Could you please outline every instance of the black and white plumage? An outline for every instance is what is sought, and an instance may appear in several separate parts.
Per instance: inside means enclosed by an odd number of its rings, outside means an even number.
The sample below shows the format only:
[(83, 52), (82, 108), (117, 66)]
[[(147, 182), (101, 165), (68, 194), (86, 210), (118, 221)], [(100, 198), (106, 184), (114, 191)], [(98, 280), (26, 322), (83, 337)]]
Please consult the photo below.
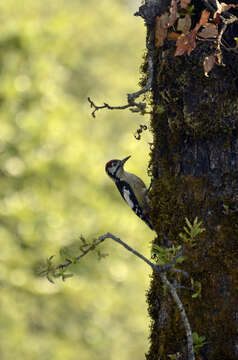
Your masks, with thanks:
[(123, 198), (135, 213), (139, 217), (152, 229), (154, 229), (148, 217), (149, 211), (149, 207), (148, 190), (145, 185), (143, 181), (137, 176), (131, 173), (125, 171), (123, 167), (125, 163), (130, 157), (129, 156), (122, 160), (112, 160), (107, 163), (105, 167), (106, 172), (110, 178), (114, 181), (120, 193)]

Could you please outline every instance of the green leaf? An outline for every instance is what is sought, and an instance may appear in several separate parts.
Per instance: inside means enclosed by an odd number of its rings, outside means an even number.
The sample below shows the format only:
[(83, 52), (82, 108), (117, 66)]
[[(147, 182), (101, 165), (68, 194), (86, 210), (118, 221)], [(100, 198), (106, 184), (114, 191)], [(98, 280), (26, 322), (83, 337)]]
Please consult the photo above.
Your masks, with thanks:
[(191, 230), (192, 227), (192, 225), (186, 216), (185, 219), (187, 225)]

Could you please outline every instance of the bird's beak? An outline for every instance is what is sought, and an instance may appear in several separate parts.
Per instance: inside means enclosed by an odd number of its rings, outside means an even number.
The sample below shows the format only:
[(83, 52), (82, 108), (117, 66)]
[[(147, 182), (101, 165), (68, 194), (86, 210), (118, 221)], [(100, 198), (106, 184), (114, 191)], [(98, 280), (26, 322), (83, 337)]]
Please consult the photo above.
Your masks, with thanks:
[(125, 163), (131, 156), (129, 156), (127, 157), (122, 160), (121, 161), (121, 166), (122, 168)]

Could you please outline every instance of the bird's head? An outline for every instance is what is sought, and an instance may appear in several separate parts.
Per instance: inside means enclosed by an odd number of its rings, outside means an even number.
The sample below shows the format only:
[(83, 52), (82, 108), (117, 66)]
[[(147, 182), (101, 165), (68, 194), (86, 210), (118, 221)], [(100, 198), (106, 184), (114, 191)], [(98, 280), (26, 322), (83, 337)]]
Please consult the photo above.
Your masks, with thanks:
[(110, 178), (115, 179), (117, 177), (118, 173), (118, 171), (122, 170), (123, 172), (123, 167), (125, 163), (131, 156), (128, 156), (122, 160), (118, 160), (114, 159), (115, 160), (110, 160), (110, 161), (106, 163), (105, 170), (109, 177), (112, 177)]

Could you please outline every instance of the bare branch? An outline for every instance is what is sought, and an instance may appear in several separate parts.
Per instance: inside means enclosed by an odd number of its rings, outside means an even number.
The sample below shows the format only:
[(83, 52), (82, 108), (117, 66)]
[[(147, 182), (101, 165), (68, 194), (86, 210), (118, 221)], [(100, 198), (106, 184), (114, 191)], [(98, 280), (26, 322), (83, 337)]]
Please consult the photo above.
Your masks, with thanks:
[(90, 104), (91, 108), (94, 108), (93, 112), (91, 113), (94, 118), (97, 116), (95, 114), (98, 110), (106, 108), (112, 110), (122, 110), (135, 107), (135, 109), (131, 109), (131, 111), (137, 112), (142, 111), (144, 111), (146, 104), (144, 103), (137, 103), (134, 101), (130, 101), (129, 103), (129, 97), (135, 94), (128, 94), (128, 104), (120, 106), (112, 106), (106, 103), (103, 104), (105, 105), (100, 106), (96, 105), (91, 99), (92, 98), (88, 97), (88, 100)]
[(182, 303), (177, 293), (175, 288), (169, 281), (165, 273), (161, 273), (160, 276), (162, 281), (168, 288), (176, 304), (181, 315), (182, 320), (185, 328), (187, 340), (188, 352), (188, 360), (195, 360), (194, 350), (193, 345), (192, 333), (189, 321)]
[[(94, 240), (92, 245), (82, 252), (82, 254), (75, 258), (74, 261), (78, 261), (86, 255), (91, 251), (93, 250), (106, 239), (111, 239), (115, 241), (121, 245), (127, 250), (135, 255), (145, 262), (154, 270), (159, 273), (167, 271), (171, 271), (170, 270), (176, 262), (177, 259), (182, 255), (182, 251), (181, 251), (173, 258), (171, 262), (165, 265), (157, 265), (153, 263), (136, 250), (131, 247), (126, 243), (121, 240), (121, 239), (110, 233), (106, 233), (106, 234), (100, 236), (96, 239)], [(56, 268), (64, 268), (72, 264), (72, 260), (67, 260), (67, 262), (63, 264), (61, 264)]]
[(153, 35), (152, 30), (147, 29), (146, 46), (148, 50), (148, 76), (147, 81), (145, 87), (138, 91), (133, 93), (127, 94), (127, 104), (120, 106), (112, 106), (106, 103), (104, 103), (104, 105), (99, 106), (94, 103), (91, 99), (92, 98), (88, 97), (88, 100), (90, 104), (91, 108), (93, 108), (92, 115), (95, 119), (95, 112), (101, 109), (119, 110), (123, 110), (129, 108), (133, 112), (141, 112), (144, 114), (150, 114), (150, 112), (146, 112), (145, 110), (146, 106), (146, 103), (142, 102), (136, 102), (135, 99), (136, 99), (143, 94), (149, 91), (150, 91), (152, 84), (154, 71), (153, 73), (153, 56), (154, 58), (153, 49), (153, 44), (152, 46), (153, 39)]
[(220, 31), (217, 42), (218, 42), (217, 50), (220, 51), (221, 51), (221, 45), (228, 50), (229, 50), (230, 47), (230, 50), (238, 50), (235, 48), (231, 48), (228, 44), (227, 47), (224, 43), (226, 42), (222, 38), (228, 26), (235, 22), (237, 22), (238, 18), (230, 14), (230, 18), (228, 19), (227, 19), (222, 16), (221, 17), (223, 20), (223, 25)]
[(183, 276), (186, 276), (184, 277), (189, 278), (189, 276), (187, 272), (183, 270), (176, 268), (171, 268), (171, 272), (175, 272), (183, 274)]
[[(92, 245), (90, 246), (85, 250), (83, 250), (82, 254), (78, 256), (74, 259), (74, 261), (78, 261), (86, 255), (91, 251), (95, 249), (95, 247), (99, 245), (101, 243), (107, 238), (106, 234), (101, 236), (98, 239), (94, 240)], [(61, 269), (66, 267), (72, 264), (73, 262), (71, 260), (67, 260), (67, 262), (63, 264), (58, 265), (56, 268), (57, 269)]]

